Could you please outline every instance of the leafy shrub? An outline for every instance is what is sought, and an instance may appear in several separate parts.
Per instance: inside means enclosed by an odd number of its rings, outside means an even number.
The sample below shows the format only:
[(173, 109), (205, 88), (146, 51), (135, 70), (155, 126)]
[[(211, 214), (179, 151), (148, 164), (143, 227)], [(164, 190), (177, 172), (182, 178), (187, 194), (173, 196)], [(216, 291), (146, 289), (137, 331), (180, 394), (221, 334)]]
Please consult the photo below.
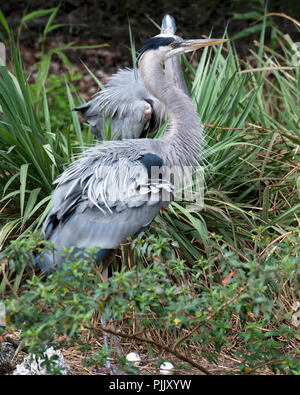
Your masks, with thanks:
[[(7, 300), (9, 319), (15, 329), (22, 329), (22, 339), (32, 352), (41, 353), (50, 346), (80, 345), (82, 350), (90, 354), (88, 360), (99, 365), (108, 354), (106, 350), (99, 351), (93, 356), (83, 334), (88, 330), (98, 338), (102, 331), (101, 320), (94, 318), (102, 314), (108, 319), (114, 319), (122, 335), (126, 334), (133, 317), (137, 317), (136, 334), (151, 331), (155, 340), (155, 331), (168, 331), (169, 343), (151, 342), (155, 347), (174, 352), (195, 346), (200, 357), (216, 363), (220, 352), (230, 346), (235, 331), (232, 326), (232, 319), (238, 320), (240, 327), (238, 335), (240, 344), (235, 353), (239, 361), (234, 368), (235, 373), (259, 373), (261, 368), (268, 366), (275, 372), (296, 373), (300, 368), (295, 349), (288, 349), (287, 342), (299, 340), (299, 335), (291, 323), (290, 300), (286, 299), (290, 289), (299, 298), (300, 265), (297, 250), (300, 235), (295, 233), (283, 245), (279, 244), (260, 260), (249, 250), (242, 259), (224, 243), (221, 252), (217, 242), (213, 243), (214, 247), (208, 257), (191, 266), (177, 259), (166, 261), (162, 260), (161, 247), (151, 239), (146, 241), (154, 247), (149, 249), (149, 266), (141, 268), (137, 267), (130, 270), (126, 267), (112, 274), (108, 282), (102, 282), (99, 270), (94, 265), (92, 257), (93, 251), (87, 252), (84, 259), (70, 260), (69, 252), (65, 253), (65, 266), (63, 270), (52, 273), (47, 279), (34, 275), (27, 282), (18, 298)], [(17, 240), (10, 256), (13, 264), (22, 250), (25, 258), (29, 248), (21, 249)], [(172, 243), (166, 240), (162, 243), (165, 250), (172, 250)], [(32, 238), (28, 238), (28, 247), (32, 247)]]

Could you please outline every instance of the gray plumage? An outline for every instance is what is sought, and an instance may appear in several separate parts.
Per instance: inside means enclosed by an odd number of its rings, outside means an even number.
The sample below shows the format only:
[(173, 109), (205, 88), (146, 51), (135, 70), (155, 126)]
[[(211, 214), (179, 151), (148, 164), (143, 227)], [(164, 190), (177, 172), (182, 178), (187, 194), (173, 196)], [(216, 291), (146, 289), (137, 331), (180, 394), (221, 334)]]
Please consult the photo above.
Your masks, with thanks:
[(91, 131), (100, 141), (107, 135), (109, 130), (112, 140), (121, 137), (125, 139), (138, 138), (145, 132), (152, 132), (158, 129), (166, 119), (166, 113), (164, 105), (150, 95), (143, 83), (139, 74), (139, 70), (126, 68), (127, 69), (120, 70), (109, 79), (103, 90), (98, 93), (93, 99), (81, 106), (74, 108), (78, 111), (81, 111), (82, 115), (91, 126)]
[[(97, 93), (93, 99), (82, 105), (75, 108), (75, 110), (80, 111), (82, 115), (91, 126), (91, 131), (100, 141), (107, 135), (113, 139), (121, 138), (125, 139), (138, 138), (147, 133), (154, 133), (167, 120), (167, 115), (165, 105), (151, 95), (145, 86), (138, 70), (126, 68), (117, 72), (117, 73), (110, 77), (103, 90)], [(165, 67), (165, 73), (167, 78), (186, 93), (188, 93), (182, 72), (180, 61), (178, 57), (166, 60)], [(171, 36), (175, 37), (176, 26), (174, 18), (168, 14), (163, 17), (161, 32), (161, 36)]]
[[(58, 186), (53, 194), (53, 206), (43, 226), (43, 231), (47, 239), (51, 239), (57, 251), (54, 255), (56, 263), (60, 269), (62, 262), (62, 258), (59, 254), (65, 246), (68, 250), (72, 245), (82, 250), (91, 247), (99, 247), (107, 250), (116, 248), (129, 237), (134, 237), (142, 229), (146, 228), (152, 221), (162, 207), (170, 202), (173, 189), (169, 182), (162, 179), (149, 179), (148, 169), (142, 162), (143, 158), (152, 153), (157, 159), (157, 166), (161, 165), (160, 158), (164, 154), (158, 140), (141, 139), (136, 146), (136, 140), (110, 141), (92, 148), (85, 152), (84, 156), (73, 163), (55, 182)], [(48, 272), (53, 265), (51, 252), (39, 260), (39, 265), (44, 272)], [(162, 194), (167, 195), (167, 201), (162, 200)]]
[[(149, 225), (162, 208), (171, 203), (174, 186), (170, 173), (174, 168), (179, 169), (179, 178), (184, 166), (195, 166), (200, 158), (203, 141), (203, 132), (200, 120), (189, 96), (167, 79), (162, 71), (162, 65), (168, 57), (196, 49), (201, 46), (219, 43), (225, 40), (183, 40), (179, 38), (157, 36), (147, 41), (140, 52), (139, 61), (140, 75), (151, 95), (165, 105), (170, 119), (169, 125), (163, 137), (159, 139), (148, 139), (112, 141), (105, 142), (84, 152), (83, 156), (72, 163), (69, 167), (55, 182), (57, 186), (53, 193), (53, 207), (44, 223), (43, 230), (47, 238), (53, 242), (55, 247), (54, 260), (60, 268), (63, 262), (60, 254), (64, 248), (76, 247), (77, 251), (92, 247), (100, 247), (102, 252), (97, 259), (103, 259), (108, 251), (116, 248), (130, 236), (134, 237)], [(45, 273), (53, 268), (53, 255), (45, 253), (36, 260)]]

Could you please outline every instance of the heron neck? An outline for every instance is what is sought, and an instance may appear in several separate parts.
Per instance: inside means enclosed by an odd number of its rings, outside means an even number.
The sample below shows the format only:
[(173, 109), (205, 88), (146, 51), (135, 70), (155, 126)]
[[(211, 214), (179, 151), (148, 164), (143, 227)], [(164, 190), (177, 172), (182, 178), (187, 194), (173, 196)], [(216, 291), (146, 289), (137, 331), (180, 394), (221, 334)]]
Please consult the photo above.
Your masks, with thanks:
[(171, 148), (170, 157), (173, 153), (174, 160), (183, 165), (193, 165), (201, 158), (199, 158), (203, 144), (203, 131), (200, 119), (190, 97), (181, 90), (175, 86), (173, 81), (169, 82), (165, 77), (162, 68), (161, 62), (158, 55), (150, 52), (145, 53), (140, 63), (140, 71), (145, 85), (152, 95), (165, 104), (169, 118), (169, 125), (164, 135), (161, 140), (166, 141), (166, 146)]
[(165, 78), (166, 78), (168, 82), (176, 86), (181, 89), (184, 93), (188, 95), (188, 90), (185, 82), (179, 57), (177, 56), (176, 56), (166, 60), (165, 65)]

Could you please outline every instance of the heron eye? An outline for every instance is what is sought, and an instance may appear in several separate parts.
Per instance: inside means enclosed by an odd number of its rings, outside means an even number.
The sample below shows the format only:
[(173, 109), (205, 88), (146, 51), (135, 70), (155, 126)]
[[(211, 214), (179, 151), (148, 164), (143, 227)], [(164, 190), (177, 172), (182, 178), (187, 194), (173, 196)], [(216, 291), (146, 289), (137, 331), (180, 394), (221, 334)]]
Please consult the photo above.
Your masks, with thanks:
[(176, 48), (177, 44), (178, 43), (173, 42), (172, 44), (171, 42), (171, 47), (174, 48)]

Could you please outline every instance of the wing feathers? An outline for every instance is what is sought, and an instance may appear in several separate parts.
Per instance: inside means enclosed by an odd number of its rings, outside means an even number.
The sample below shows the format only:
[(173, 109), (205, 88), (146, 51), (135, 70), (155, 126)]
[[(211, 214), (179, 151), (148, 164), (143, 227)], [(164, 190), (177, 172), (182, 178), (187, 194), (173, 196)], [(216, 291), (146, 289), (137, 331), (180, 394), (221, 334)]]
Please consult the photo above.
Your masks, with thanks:
[(161, 124), (166, 118), (165, 106), (156, 99), (152, 97), (145, 87), (137, 69), (126, 69), (120, 70), (109, 79), (104, 89), (97, 94), (93, 99), (86, 103), (74, 109), (80, 111), (82, 115), (92, 127), (92, 133), (102, 140), (110, 125), (111, 135), (115, 138), (121, 137), (126, 139), (135, 138), (139, 138), (147, 126), (154, 129), (158, 129)]
[[(171, 197), (174, 187), (163, 179), (152, 180), (149, 176), (149, 169), (150, 163), (163, 164), (159, 156), (150, 153), (145, 155), (146, 159), (142, 160), (143, 155), (127, 151), (119, 155), (119, 160), (112, 160), (113, 154), (108, 155), (99, 148), (94, 147), (89, 154), (73, 163), (57, 180), (58, 187), (53, 194), (53, 207), (46, 220), (43, 229), (47, 237), (53, 241), (58, 254), (64, 247), (69, 248), (74, 245), (79, 248), (98, 247), (105, 249), (116, 248), (130, 236), (132, 237), (142, 229), (150, 224), (161, 208), (170, 202), (163, 201), (162, 196), (164, 192), (168, 192)], [(114, 144), (111, 148), (113, 153)], [(111, 146), (105, 144), (106, 148)]]

